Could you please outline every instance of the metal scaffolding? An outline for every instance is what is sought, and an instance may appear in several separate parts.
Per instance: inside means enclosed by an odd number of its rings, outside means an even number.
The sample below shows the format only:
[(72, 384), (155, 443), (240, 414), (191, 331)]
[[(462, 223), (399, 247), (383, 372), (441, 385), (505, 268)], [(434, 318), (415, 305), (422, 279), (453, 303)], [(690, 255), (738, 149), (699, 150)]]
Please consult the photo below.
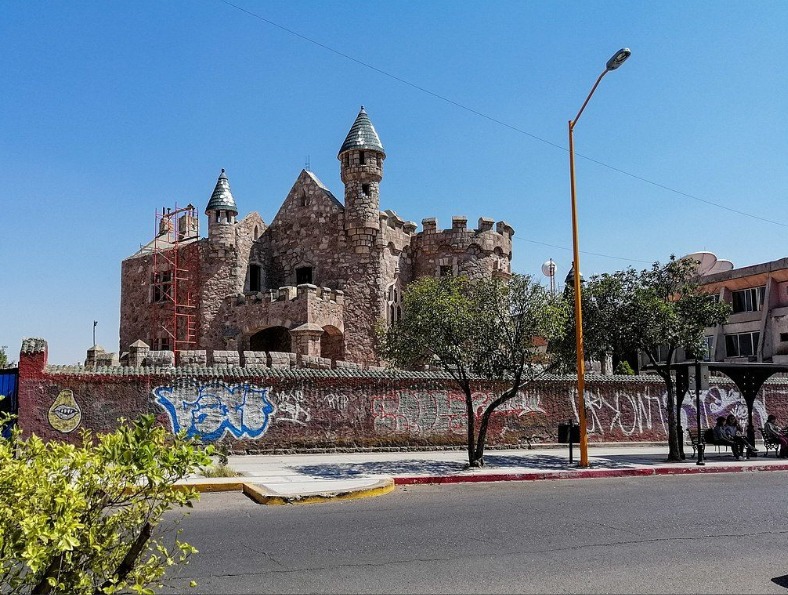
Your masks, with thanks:
[(172, 350), (177, 355), (179, 351), (193, 349), (197, 346), (196, 295), (199, 265), (198, 254), (186, 245), (199, 237), (199, 221), (196, 208), (190, 204), (183, 208), (163, 208), (161, 212), (156, 211), (156, 225), (153, 246), (153, 264), (151, 278), (151, 336), (153, 350)]

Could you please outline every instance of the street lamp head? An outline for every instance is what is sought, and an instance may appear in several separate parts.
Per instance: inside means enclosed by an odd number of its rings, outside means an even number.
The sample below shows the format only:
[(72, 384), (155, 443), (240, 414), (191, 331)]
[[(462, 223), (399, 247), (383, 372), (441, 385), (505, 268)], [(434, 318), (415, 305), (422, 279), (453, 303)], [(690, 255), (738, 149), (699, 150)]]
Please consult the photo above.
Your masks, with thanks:
[(606, 71), (611, 71), (617, 69), (631, 54), (631, 50), (628, 48), (622, 48), (607, 61), (606, 66)]

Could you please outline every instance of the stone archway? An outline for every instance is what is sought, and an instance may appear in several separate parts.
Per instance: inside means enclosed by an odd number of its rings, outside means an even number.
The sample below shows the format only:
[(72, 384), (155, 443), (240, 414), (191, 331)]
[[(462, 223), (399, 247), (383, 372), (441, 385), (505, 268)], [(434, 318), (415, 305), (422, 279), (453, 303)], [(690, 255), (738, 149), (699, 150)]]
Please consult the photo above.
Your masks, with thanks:
[(287, 328), (280, 326), (265, 328), (251, 336), (249, 340), (250, 350), (253, 351), (279, 352), (292, 352), (291, 334)]
[(320, 353), (321, 357), (329, 359), (333, 362), (338, 361), (343, 361), (345, 357), (344, 342), (344, 336), (340, 330), (333, 326), (329, 325), (323, 327), (324, 332), (320, 339)]

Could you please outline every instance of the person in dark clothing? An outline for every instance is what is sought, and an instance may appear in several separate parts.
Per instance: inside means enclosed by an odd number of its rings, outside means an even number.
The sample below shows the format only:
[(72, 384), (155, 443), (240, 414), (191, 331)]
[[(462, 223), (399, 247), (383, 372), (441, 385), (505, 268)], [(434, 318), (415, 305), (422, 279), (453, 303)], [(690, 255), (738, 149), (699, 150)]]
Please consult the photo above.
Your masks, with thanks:
[(726, 429), (726, 418), (723, 416), (719, 416), (716, 421), (716, 425), (714, 429), (714, 438), (717, 443), (726, 445), (730, 447), (736, 460), (739, 460), (741, 455), (741, 451), (740, 447), (730, 436)]
[(734, 452), (734, 456), (738, 460), (746, 449), (747, 459), (757, 453), (757, 449), (746, 440), (743, 430), (736, 417), (734, 414), (728, 414), (725, 424), (724, 430), (727, 435), (738, 447), (738, 452)]
[(784, 458), (788, 457), (788, 436), (785, 435), (786, 430), (777, 425), (777, 420), (776, 415), (772, 414), (767, 417), (767, 420), (764, 426), (764, 434), (768, 437), (776, 441), (781, 445), (777, 457)]

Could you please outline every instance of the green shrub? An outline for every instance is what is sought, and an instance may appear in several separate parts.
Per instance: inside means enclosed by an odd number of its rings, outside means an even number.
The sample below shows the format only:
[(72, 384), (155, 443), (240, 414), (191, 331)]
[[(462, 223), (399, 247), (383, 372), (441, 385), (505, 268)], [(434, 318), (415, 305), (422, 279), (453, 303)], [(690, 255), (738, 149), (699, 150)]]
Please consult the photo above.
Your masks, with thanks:
[(168, 567), (185, 562), (196, 549), (178, 539), (180, 531), (171, 536), (155, 529), (166, 511), (174, 507), (190, 507), (198, 495), (194, 490), (175, 488), (175, 482), (210, 463), (211, 447), (203, 448), (183, 436), (174, 436), (155, 423), (153, 415), (145, 415), (129, 425), (125, 420), (114, 433), (95, 435), (83, 430), (81, 446), (56, 441), (46, 442), (35, 436), (23, 440), (16, 429), (9, 440), (0, 440), (0, 593), (70, 593), (77, 594), (114, 593), (121, 590), (153, 594), (150, 586), (162, 576)]
[(617, 365), (614, 371), (614, 374), (621, 375), (634, 375), (635, 373), (630, 364), (625, 360), (621, 360)]

